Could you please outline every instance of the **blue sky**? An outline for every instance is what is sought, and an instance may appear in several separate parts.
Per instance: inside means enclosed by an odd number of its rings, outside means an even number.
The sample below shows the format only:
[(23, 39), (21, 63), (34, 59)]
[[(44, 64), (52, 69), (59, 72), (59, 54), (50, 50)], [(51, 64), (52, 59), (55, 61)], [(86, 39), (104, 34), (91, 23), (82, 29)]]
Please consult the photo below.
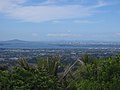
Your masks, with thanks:
[(120, 41), (120, 0), (0, 0), (0, 41), (15, 39), (25, 40), (30, 41), (46, 41), (65, 40), (88, 40), (109, 41)]

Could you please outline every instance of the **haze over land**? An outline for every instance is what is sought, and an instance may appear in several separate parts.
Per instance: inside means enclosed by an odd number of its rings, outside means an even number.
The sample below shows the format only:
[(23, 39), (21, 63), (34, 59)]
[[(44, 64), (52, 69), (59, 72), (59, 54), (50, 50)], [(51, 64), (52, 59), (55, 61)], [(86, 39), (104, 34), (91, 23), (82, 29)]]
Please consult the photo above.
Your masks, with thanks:
[(0, 41), (10, 40), (14, 39), (18, 39), (28, 41), (48, 41), (67, 40), (85, 40), (106, 41), (119, 41), (120, 35), (120, 0), (0, 0)]

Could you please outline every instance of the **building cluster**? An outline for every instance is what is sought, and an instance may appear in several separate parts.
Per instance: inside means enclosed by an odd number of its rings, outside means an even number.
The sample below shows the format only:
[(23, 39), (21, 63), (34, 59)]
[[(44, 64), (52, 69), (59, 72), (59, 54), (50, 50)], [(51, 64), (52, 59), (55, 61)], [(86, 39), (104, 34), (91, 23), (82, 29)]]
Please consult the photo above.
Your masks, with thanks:
[(115, 55), (120, 54), (120, 49), (114, 48), (115, 49), (111, 48), (113, 49), (100, 48), (102, 49), (96, 48), (87, 48), (83, 49), (85, 48), (81, 49), (82, 48), (70, 49), (71, 48), (67, 49), (5, 49), (1, 48), (0, 51), (0, 63), (7, 63), (14, 62), (20, 59), (21, 58), (25, 58), (31, 61), (32, 62), (34, 62), (35, 58), (40, 57), (46, 57), (59, 55), (62, 61), (67, 62), (65, 63), (70, 62), (72, 62), (78, 58), (79, 58), (85, 54), (90, 54), (88, 55), (94, 56), (98, 58), (105, 57), (107, 57)]

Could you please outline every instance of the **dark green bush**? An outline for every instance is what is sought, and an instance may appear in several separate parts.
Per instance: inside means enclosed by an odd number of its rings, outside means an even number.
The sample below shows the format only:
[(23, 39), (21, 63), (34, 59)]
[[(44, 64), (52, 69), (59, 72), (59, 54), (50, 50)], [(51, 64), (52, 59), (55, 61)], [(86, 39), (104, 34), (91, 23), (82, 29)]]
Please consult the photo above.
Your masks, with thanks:
[[(17, 66), (7, 70), (5, 69), (1, 69), (0, 72), (0, 90), (120, 90), (120, 57), (119, 55), (115, 57), (112, 57), (112, 58), (93, 60), (92, 58), (89, 60), (88, 56), (83, 57), (83, 60), (86, 61), (85, 64), (81, 65), (78, 64), (77, 67), (75, 65), (77, 64), (73, 64), (69, 66), (62, 72), (58, 73), (58, 67), (60, 67), (59, 60), (58, 61), (55, 57), (53, 61), (49, 60), (42, 60), (36, 65), (32, 65), (34, 66), (29, 65), (27, 61), (23, 60), (18, 63), (21, 64)], [(75, 67), (77, 68), (74, 70), (71, 69)], [(77, 63), (76, 60), (75, 63)]]
[(10, 71), (0, 71), (0, 90), (58, 90), (60, 89), (59, 85), (60, 86), (56, 77), (48, 74), (47, 72), (34, 69), (32, 70), (26, 70), (22, 68), (17, 67), (12, 70)]
[(78, 74), (79, 74), (78, 76), (79, 80), (78, 78), (77, 83), (76, 85), (78, 89), (79, 90), (120, 90), (120, 57), (118, 56), (114, 57), (116, 58), (112, 58), (104, 59), (96, 61), (96, 63), (88, 64), (87, 64), (80, 69)]

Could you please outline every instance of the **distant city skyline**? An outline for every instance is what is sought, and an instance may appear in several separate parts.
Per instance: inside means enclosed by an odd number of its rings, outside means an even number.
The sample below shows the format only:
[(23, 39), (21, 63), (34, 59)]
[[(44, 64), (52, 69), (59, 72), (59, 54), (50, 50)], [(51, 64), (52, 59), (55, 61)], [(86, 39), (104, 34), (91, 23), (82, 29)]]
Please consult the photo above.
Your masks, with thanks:
[(16, 39), (28, 41), (43, 41), (72, 40), (84, 40), (105, 41), (120, 41), (120, 0), (0, 0), (0, 41), (11, 40)]

